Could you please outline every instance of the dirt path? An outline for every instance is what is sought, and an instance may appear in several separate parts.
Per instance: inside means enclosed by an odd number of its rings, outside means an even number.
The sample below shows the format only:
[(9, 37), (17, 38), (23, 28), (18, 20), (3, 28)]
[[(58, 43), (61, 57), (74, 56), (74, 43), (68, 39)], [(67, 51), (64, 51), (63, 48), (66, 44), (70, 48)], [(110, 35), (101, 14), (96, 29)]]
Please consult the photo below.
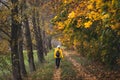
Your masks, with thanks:
[(81, 80), (97, 80), (96, 77), (91, 74), (87, 71), (86, 71), (84, 67), (81, 67), (83, 66), (75, 61), (77, 60), (72, 59), (66, 51), (64, 52), (64, 56), (66, 56), (69, 61), (71, 61), (77, 73), (77, 76), (75, 77), (79, 77), (83, 79)]
[(60, 69), (55, 69), (54, 71), (53, 80), (61, 80), (61, 69), (59, 68)]

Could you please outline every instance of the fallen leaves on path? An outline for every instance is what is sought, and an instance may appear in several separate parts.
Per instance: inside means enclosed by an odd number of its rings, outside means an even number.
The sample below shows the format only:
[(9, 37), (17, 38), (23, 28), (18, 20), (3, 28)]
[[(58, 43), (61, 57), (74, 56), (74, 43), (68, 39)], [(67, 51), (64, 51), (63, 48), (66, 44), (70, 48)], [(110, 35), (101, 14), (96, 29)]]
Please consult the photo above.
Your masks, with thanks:
[(66, 51), (64, 53), (66, 54), (63, 54), (67, 57), (69, 61), (71, 61), (74, 67), (77, 72), (78, 73), (76, 77), (81, 77), (82, 79), (83, 80), (98, 80), (95, 78), (97, 77), (93, 75), (87, 71), (85, 69), (82, 65), (81, 67), (81, 64), (77, 63), (76, 60), (72, 59)]
[(61, 69), (59, 68), (60, 69), (55, 69), (53, 77), (53, 80), (61, 80)]
[[(106, 66), (101, 63), (97, 61), (92, 61), (86, 60), (88, 59), (84, 57), (79, 54), (75, 51), (71, 50), (70, 50), (66, 52), (67, 55), (73, 58), (72, 56), (76, 56), (80, 58), (79, 59), (82, 61), (82, 65), (81, 65), (84, 69), (87, 74), (88, 71), (88, 74), (92, 73), (92, 75), (96, 76), (97, 80), (120, 80), (120, 67), (119, 69), (120, 64), (119, 63), (118, 67), (115, 68), (115, 71), (114, 69), (112, 70), (108, 69), (107, 66)], [(89, 80), (91, 79), (86, 79)]]

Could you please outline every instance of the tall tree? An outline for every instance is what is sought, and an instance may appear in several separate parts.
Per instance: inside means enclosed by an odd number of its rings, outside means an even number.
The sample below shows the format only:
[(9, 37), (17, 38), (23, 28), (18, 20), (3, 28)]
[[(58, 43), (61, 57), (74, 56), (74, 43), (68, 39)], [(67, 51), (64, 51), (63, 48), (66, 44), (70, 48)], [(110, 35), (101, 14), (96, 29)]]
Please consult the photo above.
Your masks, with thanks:
[(52, 49), (52, 44), (51, 43), (52, 37), (50, 35), (48, 38), (48, 45), (49, 49)]
[(19, 43), (19, 53), (20, 65), (21, 75), (25, 77), (27, 76), (27, 72), (26, 71), (24, 62), (23, 49), (23, 30), (20, 26), (20, 30), (18, 31), (20, 31), (19, 35), (20, 33), (19, 37), (19, 41), (18, 39)]
[(36, 70), (35, 67), (33, 53), (32, 42), (31, 37), (29, 25), (27, 16), (25, 19), (24, 25), (25, 23), (25, 33), (27, 46), (26, 49), (27, 47), (28, 58), (30, 70), (32, 72)]
[(45, 30), (43, 30), (42, 33), (43, 45), (43, 50), (45, 55), (47, 55), (48, 49), (47, 42), (48, 42)]
[(39, 2), (35, 1), (34, 4), (35, 5), (33, 11), (32, 19), (34, 32), (35, 34), (36, 43), (37, 47), (36, 45), (37, 49), (38, 58), (39, 62), (43, 62), (44, 61), (44, 57), (43, 48), (42, 39), (41, 30), (39, 24), (40, 26), (39, 21), (39, 14), (38, 9), (35, 8), (39, 6)]
[[(27, 77), (27, 72), (25, 66), (24, 60), (23, 49), (23, 36), (24, 38), (23, 33), (23, 25), (22, 24), (23, 20), (21, 20), (21, 26), (19, 32), (19, 40), (18, 38), (19, 44), (18, 42), (19, 46), (19, 55), (20, 63), (20, 67), (21, 71), (20, 71), (22, 76), (25, 77)], [(22, 16), (23, 10), (24, 12), (24, 6), (23, 8), (24, 4), (23, 0), (22, 0), (20, 6), (20, 15)], [(22, 17), (21, 17), (21, 18), (22, 18)]]
[(13, 8), (12, 7), (11, 14), (11, 20), (12, 18), (11, 22), (12, 20), (11, 31), (11, 51), (12, 65), (13, 76), (13, 80), (22, 80), (20, 72), (20, 68), (19, 64), (20, 66), (19, 62), (19, 58), (18, 45), (19, 30), (20, 25), (17, 19), (18, 19), (18, 2), (19, 4), (18, 0), (11, 0)]
[[(29, 25), (28, 17), (26, 13), (22, 14), (24, 15), (24, 19), (23, 23), (24, 21), (25, 34), (27, 46), (28, 59), (29, 63), (30, 71), (32, 72), (36, 70), (35, 67), (33, 53), (32, 42), (31, 37)], [(24, 11), (26, 9), (27, 5), (26, 4), (26, 0), (23, 0), (24, 4)]]

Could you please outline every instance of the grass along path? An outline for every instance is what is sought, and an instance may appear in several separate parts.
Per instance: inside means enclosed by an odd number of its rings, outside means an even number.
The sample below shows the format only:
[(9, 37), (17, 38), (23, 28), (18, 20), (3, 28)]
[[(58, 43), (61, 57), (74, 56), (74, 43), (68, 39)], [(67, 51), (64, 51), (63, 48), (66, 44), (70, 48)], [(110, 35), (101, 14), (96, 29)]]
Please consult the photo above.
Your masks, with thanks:
[(97, 80), (96, 77), (91, 74), (82, 67), (81, 64), (77, 63), (76, 60), (72, 59), (69, 55), (70, 54), (65, 51), (64, 53), (66, 54), (64, 54), (70, 62), (72, 62), (73, 65), (77, 73), (77, 77), (81, 77), (81, 80)]
[(34, 72), (29, 74), (28, 77), (28, 79), (23, 79), (26, 80), (81, 80), (78, 78), (76, 78), (77, 73), (75, 72), (74, 67), (70, 61), (69, 62), (66, 56), (64, 56), (64, 57), (61, 61), (60, 69), (56, 69), (55, 66), (55, 59), (53, 57), (53, 49), (52, 52), (51, 50), (45, 58), (46, 59), (46, 63), (40, 64), (36, 64), (38, 65), (37, 68), (38, 68), (37, 71)]
[(29, 73), (28, 78), (23, 80), (54, 80), (52, 79), (53, 75), (54, 71), (53, 73), (54, 69), (54, 61), (53, 54), (53, 50), (52, 50), (47, 54), (49, 55), (45, 56), (45, 58), (46, 62), (42, 64), (36, 64), (37, 69), (38, 70), (32, 73)]
[[(61, 64), (59, 69), (56, 69), (55, 66), (55, 60), (53, 56), (53, 50), (51, 50), (45, 58), (46, 59), (46, 63), (41, 64), (36, 64), (37, 69), (38, 70), (32, 73), (29, 73), (28, 78), (29, 79), (23, 79), (26, 80), (80, 80), (76, 78), (77, 73), (75, 72), (74, 67), (71, 62), (68, 61), (66, 56), (65, 55), (63, 59), (61, 59)], [(37, 59), (36, 62), (37, 63)]]
[(61, 64), (59, 69), (56, 69), (55, 66), (55, 59), (53, 57), (53, 49), (52, 52), (51, 50), (45, 58), (46, 59), (46, 63), (37, 65), (39, 65), (36, 67), (38, 67), (37, 71), (33, 73), (28, 76), (30, 78), (24, 80), (96, 80), (96, 77), (92, 76), (91, 74), (86, 71), (85, 70), (82, 66), (69, 56), (68, 52), (64, 51), (63, 54), (64, 52), (64, 57), (61, 61)]
[[(28, 78), (23, 79), (26, 80), (80, 80), (80, 77), (76, 77), (77, 73), (75, 70), (74, 66), (72, 64), (67, 58), (65, 55), (64, 57), (61, 61), (60, 69), (56, 70), (55, 67), (55, 60), (53, 56), (53, 50), (50, 51), (46, 57), (45, 55), (45, 58), (46, 62), (42, 64), (38, 63), (37, 54), (36, 50), (34, 50), (34, 56), (35, 64), (37, 69), (38, 70), (32, 73), (29, 72), (29, 67), (27, 53), (25, 50), (24, 53), (25, 64), (28, 74)], [(1, 80), (11, 80), (7, 78), (8, 79), (3, 78), (5, 79), (0, 79)]]

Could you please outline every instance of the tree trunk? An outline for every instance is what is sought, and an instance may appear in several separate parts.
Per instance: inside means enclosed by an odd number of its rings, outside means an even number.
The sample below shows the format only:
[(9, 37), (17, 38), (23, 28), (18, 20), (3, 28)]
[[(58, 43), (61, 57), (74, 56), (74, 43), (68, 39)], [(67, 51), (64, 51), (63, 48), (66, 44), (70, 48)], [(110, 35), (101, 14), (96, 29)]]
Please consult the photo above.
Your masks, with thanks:
[(25, 26), (25, 32), (27, 47), (26, 45), (28, 56), (28, 58), (30, 70), (32, 72), (36, 70), (35, 67), (33, 53), (32, 42), (31, 37), (29, 25), (28, 20), (29, 19), (25, 16), (24, 26), (25, 24), (24, 28)]
[[(26, 13), (24, 12), (23, 13), (23, 20), (25, 32), (26, 43), (26, 47), (28, 56), (28, 60), (30, 69), (30, 72), (32, 72), (36, 70), (35, 67), (33, 54), (33, 50), (31, 37), (29, 24), (28, 17)], [(26, 0), (23, 0), (22, 2), (23, 6), (22, 7), (23, 11), (25, 11), (27, 8)]]
[(44, 30), (43, 30), (42, 34), (43, 33), (42, 39), (43, 37), (43, 50), (44, 52), (46, 56), (48, 51), (47, 47), (47, 43), (46, 34)]
[[(39, 62), (43, 62), (44, 60), (43, 47), (42, 40), (41, 31), (39, 25), (39, 24), (36, 18), (36, 13), (34, 8), (33, 13), (32, 19), (34, 32), (35, 33), (35, 37), (36, 41), (37, 49), (38, 58)], [(37, 17), (39, 17), (38, 15)]]
[[(18, 7), (17, 3), (18, 5), (18, 0), (11, 0), (13, 8), (12, 7), (11, 14), (12, 23), (11, 28), (11, 52), (12, 66), (13, 76), (13, 80), (22, 80), (22, 78), (20, 72), (19, 55), (18, 48), (18, 44), (19, 30), (20, 25), (19, 24), (18, 19), (17, 21), (18, 17)], [(17, 20), (16, 18), (17, 17)]]
[(52, 48), (51, 39), (53, 38), (49, 37), (48, 38), (48, 46), (51, 51)]
[[(44, 52), (44, 47), (45, 43), (44, 45), (43, 43), (42, 30), (41, 29), (40, 22), (39, 17), (40, 19), (39, 11), (37, 9), (36, 16), (37, 20), (36, 18), (37, 22), (37, 25), (38, 29), (39, 41), (40, 43), (38, 44), (41, 44), (40, 49), (41, 52), (40, 53), (43, 61), (44, 59), (44, 54), (45, 50)], [(41, 21), (43, 20), (42, 18)], [(41, 24), (43, 24), (42, 22)], [(42, 25), (42, 27), (43, 27), (43, 26)], [(45, 36), (44, 35), (44, 37), (45, 37)]]
[(27, 73), (25, 67), (24, 61), (23, 50), (23, 32), (21, 27), (20, 31), (19, 40), (19, 54), (20, 64), (21, 74), (23, 77), (27, 77)]
[(42, 26), (41, 29), (42, 43), (43, 41), (42, 45), (43, 43), (43, 52), (46, 56), (48, 51), (47, 44), (47, 40), (46, 35), (45, 28), (44, 24), (45, 26), (44, 22), (44, 18), (40, 15), (39, 14), (40, 18), (39, 16), (40, 20), (39, 22), (39, 19), (37, 20), (39, 24), (40, 21), (40, 26)]

